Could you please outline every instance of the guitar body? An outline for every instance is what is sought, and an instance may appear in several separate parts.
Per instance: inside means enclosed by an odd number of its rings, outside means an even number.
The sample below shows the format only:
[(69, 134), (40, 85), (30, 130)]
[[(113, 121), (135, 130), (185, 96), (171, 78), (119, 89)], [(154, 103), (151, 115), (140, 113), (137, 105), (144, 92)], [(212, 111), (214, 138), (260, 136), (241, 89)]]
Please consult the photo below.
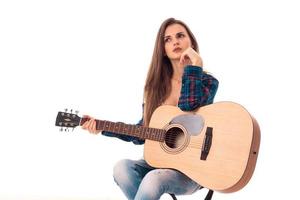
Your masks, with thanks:
[(258, 154), (260, 141), (260, 132), (259, 127), (255, 119), (250, 115), (246, 109), (237, 103), (229, 102), (220, 102), (201, 107), (194, 112), (184, 112), (174, 106), (162, 106), (156, 109), (152, 116), (150, 123), (151, 128), (165, 129), (167, 132), (166, 141), (162, 142), (146, 140), (144, 150), (144, 157), (148, 164), (157, 168), (170, 168), (175, 169), (183, 173), (202, 186), (214, 190), (221, 192), (234, 192), (244, 187), (248, 182), (253, 174)]

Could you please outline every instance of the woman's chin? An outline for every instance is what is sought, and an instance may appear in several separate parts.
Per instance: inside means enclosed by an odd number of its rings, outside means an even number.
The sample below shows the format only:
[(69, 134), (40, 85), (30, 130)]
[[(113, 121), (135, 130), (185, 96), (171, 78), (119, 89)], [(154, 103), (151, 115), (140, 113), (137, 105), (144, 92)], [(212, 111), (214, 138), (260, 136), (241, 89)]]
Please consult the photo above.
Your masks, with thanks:
[(179, 61), (181, 57), (181, 53), (179, 54), (172, 55), (168, 58), (170, 58), (170, 60), (178, 60)]

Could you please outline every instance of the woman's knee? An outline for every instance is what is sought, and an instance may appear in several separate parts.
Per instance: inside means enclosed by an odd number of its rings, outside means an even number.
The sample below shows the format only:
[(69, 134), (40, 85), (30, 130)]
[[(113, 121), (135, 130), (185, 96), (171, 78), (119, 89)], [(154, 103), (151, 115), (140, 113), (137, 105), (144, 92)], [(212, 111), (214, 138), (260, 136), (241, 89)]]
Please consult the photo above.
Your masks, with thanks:
[[(190, 194), (194, 192), (199, 189), (199, 185), (195, 182), (190, 179), (186, 176), (179, 172), (175, 170), (169, 169), (158, 169), (150, 172), (145, 176), (142, 182), (143, 186), (143, 189), (142, 189), (145, 193), (152, 194), (156, 193), (157, 196), (161, 195), (165, 193), (186, 194)], [(148, 187), (151, 186), (153, 187)]]
[(164, 172), (158, 169), (154, 170), (153, 170), (146, 174), (146, 175), (143, 179), (140, 186), (135, 198), (135, 200), (147, 199), (159, 199), (160, 197), (167, 189), (163, 179), (162, 175)]
[(165, 190), (165, 177), (166, 173), (164, 170), (160, 169), (155, 169), (157, 170), (153, 170), (146, 174), (146, 175), (143, 179), (142, 184), (143, 190), (148, 190), (152, 191), (155, 190), (155, 192), (161, 192)]
[(124, 159), (119, 161), (115, 164), (115, 165), (113, 169), (113, 176), (114, 180), (118, 183), (122, 182), (126, 182), (130, 181), (131, 175), (134, 170), (133, 171), (135, 164), (134, 166), (134, 161), (128, 159)]

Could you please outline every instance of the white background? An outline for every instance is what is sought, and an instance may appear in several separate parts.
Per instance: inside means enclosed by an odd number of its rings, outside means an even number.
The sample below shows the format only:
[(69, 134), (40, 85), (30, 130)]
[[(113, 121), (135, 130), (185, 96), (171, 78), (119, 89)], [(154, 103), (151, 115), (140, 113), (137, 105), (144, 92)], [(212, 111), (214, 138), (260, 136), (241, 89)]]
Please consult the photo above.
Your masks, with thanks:
[[(261, 147), (255, 173), (247, 186), (238, 192), (229, 194), (215, 193), (215, 199), (291, 199), (298, 196), (299, 168), (299, 127), (297, 123), (299, 118), (298, 75), (300, 46), (299, 7), (296, 1), (287, 0), (273, 1), (260, 0), (250, 1), (176, 1), (131, 1), (127, 0), (95, 1), (7, 1), (0, 1), (0, 120), (1, 124), (0, 139), (0, 199), (125, 199), (111, 177), (114, 163), (123, 158), (139, 159), (143, 152), (143, 146), (138, 146), (112, 138), (91, 135), (79, 128), (70, 133), (61, 133), (54, 125), (56, 114), (66, 108), (79, 109), (81, 114), (89, 114), (100, 119), (130, 123), (136, 123), (141, 116), (141, 107), (144, 82), (152, 54), (156, 34), (162, 21), (169, 17), (174, 17), (182, 20), (188, 24), (198, 40), (205, 68), (220, 80), (219, 90), (214, 101), (230, 100), (244, 105), (257, 119), (261, 127)], [(206, 189), (191, 196), (178, 197), (188, 200), (205, 198)], [(162, 199), (171, 199), (165, 194)]]

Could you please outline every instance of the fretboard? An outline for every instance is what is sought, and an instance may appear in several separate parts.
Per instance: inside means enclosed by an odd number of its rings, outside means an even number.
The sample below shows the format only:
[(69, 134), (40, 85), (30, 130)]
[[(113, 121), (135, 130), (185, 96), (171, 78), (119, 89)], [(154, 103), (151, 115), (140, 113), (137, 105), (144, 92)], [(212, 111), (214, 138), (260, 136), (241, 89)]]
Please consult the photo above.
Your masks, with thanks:
[[(165, 138), (165, 130), (163, 129), (152, 128), (136, 125), (131, 125), (120, 122), (112, 122), (104, 120), (96, 120), (96, 129), (99, 130), (112, 132), (120, 134), (132, 136), (137, 137), (141, 139), (146, 139), (163, 142)], [(82, 118), (80, 124), (81, 125), (89, 119), (87, 118)]]

